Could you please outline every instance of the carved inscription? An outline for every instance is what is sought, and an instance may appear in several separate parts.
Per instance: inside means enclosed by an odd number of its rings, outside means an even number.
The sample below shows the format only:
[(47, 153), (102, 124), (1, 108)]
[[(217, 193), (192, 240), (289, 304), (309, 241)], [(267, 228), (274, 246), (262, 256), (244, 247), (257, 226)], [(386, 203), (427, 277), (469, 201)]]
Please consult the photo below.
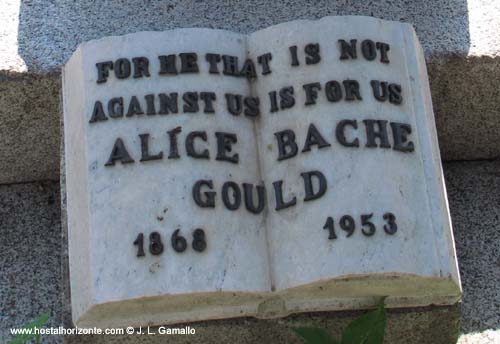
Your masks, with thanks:
[[(333, 106), (340, 102), (354, 103), (361, 102), (370, 97), (389, 106), (400, 106), (404, 101), (403, 87), (398, 82), (374, 79), (365, 84), (359, 80), (343, 78), (320, 82), (309, 82), (297, 87), (289, 85), (268, 92), (265, 100), (249, 94), (208, 92), (195, 89), (179, 93), (174, 87), (154, 93), (139, 94), (95, 100), (88, 122), (91, 127), (107, 121), (125, 121), (132, 118), (141, 118), (145, 121), (156, 116), (179, 116), (183, 114), (197, 114), (201, 116), (215, 116), (223, 107), (229, 115), (254, 120), (263, 115), (276, 116), (300, 105), (306, 110), (322, 102)], [(274, 133), (273, 153), (277, 164), (316, 150), (326, 152), (342, 149), (352, 151), (389, 150), (396, 154), (411, 154), (415, 151), (411, 124), (384, 118), (383, 113), (373, 112), (357, 119), (333, 117), (329, 127), (320, 127), (314, 123), (309, 123), (305, 134), (286, 127)], [(201, 127), (195, 130), (188, 130), (181, 125), (164, 130), (163, 137), (154, 137), (148, 132), (139, 133), (134, 146), (130, 137), (116, 137), (110, 147), (108, 159), (100, 163), (111, 169), (118, 165), (161, 163), (161, 161), (185, 159), (214, 160), (224, 164), (242, 164), (238, 150), (242, 145), (236, 132), (209, 131)], [(103, 88), (112, 76), (121, 83), (131, 79), (150, 78), (155, 74), (162, 78), (186, 74), (201, 74), (201, 64), (206, 64), (208, 75), (247, 78), (250, 83), (273, 73), (273, 54), (269, 52), (260, 55), (255, 59), (241, 60), (234, 56), (215, 51), (201, 55), (193, 52), (159, 55), (155, 70), (148, 57), (142, 56), (95, 62), (95, 81)], [(278, 212), (297, 205), (297, 196), (287, 194), (284, 180), (271, 181), (268, 187), (262, 184), (242, 183), (214, 178), (197, 180), (192, 186), (190, 196), (198, 207), (210, 209), (223, 207), (230, 211), (244, 211), (260, 215), (268, 205), (270, 211)], [(336, 56), (323, 56), (323, 50), (319, 43), (313, 42), (285, 47), (292, 71), (333, 60), (341, 65), (358, 59), (369, 63), (389, 65), (391, 61), (391, 46), (385, 42), (345, 38), (336, 41)], [(339, 239), (339, 228), (349, 239), (358, 229), (367, 239), (380, 231), (388, 235), (395, 235), (398, 230), (395, 214), (389, 212), (378, 214), (367, 212), (356, 218), (347, 214), (335, 218), (328, 216), (323, 228), (328, 231), (328, 240)], [(137, 256), (160, 255), (169, 248), (180, 254), (189, 249), (202, 253), (207, 247), (205, 230), (194, 229), (190, 241), (177, 229), (170, 234), (170, 240), (163, 241), (167, 234), (162, 232), (139, 233), (133, 243)], [(299, 171), (303, 192), (302, 202), (317, 201), (329, 191), (325, 170)], [(377, 215), (386, 222), (381, 228), (377, 228), (373, 221)], [(152, 145), (152, 139), (162, 144)], [(265, 204), (271, 198), (275, 204)], [(178, 147), (185, 147), (182, 154)]]
[[(149, 234), (149, 244), (145, 243), (144, 233), (140, 232), (133, 243), (133, 245), (137, 247), (137, 257), (142, 257), (146, 256), (145, 251), (145, 244), (151, 255), (161, 255), (166, 248), (162, 240), (162, 235), (158, 232), (153, 232)], [(176, 253), (181, 253), (188, 249), (188, 240), (180, 234), (180, 229), (176, 229), (172, 234), (170, 240), (171, 247)], [(205, 234), (203, 229), (198, 228), (193, 231), (191, 246), (194, 251), (199, 252), (203, 252), (207, 246)]]
[[(375, 234), (377, 227), (372, 221), (374, 213), (368, 213), (360, 216), (359, 222), (361, 231), (363, 235), (369, 237)], [(346, 232), (346, 237), (351, 237), (354, 233), (356, 229), (356, 221), (351, 215), (342, 215), (338, 221), (338, 225), (340, 229)], [(382, 216), (386, 223), (382, 227), (386, 234), (390, 235), (394, 235), (397, 231), (396, 217), (393, 213), (387, 212)], [(329, 215), (322, 229), (328, 230), (329, 235), (327, 239), (333, 240), (338, 238), (335, 230), (336, 226), (334, 219)]]

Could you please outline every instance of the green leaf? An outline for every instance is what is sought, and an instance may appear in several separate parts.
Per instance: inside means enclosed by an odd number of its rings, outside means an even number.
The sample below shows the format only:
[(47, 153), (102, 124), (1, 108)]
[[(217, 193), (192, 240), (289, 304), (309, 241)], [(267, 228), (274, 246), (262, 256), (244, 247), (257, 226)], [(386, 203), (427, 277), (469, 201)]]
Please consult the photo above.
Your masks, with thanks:
[[(34, 330), (36, 328), (40, 328), (46, 323), (50, 316), (48, 312), (43, 314), (42, 314), (37, 317), (31, 322), (21, 328), (24, 329), (28, 330), (30, 329)], [(20, 333), (15, 336), (9, 343), (10, 344), (22, 344), (29, 340), (34, 338), (38, 336), (33, 333), (29, 334), (26, 333), (22, 334)]]
[(318, 328), (312, 328), (302, 327), (292, 329), (303, 339), (306, 344), (338, 344), (338, 342), (322, 329)]
[(341, 344), (382, 344), (384, 339), (385, 326), (386, 322), (386, 314), (384, 304), (385, 297), (380, 300), (378, 308), (374, 310), (362, 315), (351, 322), (344, 330), (342, 336)]

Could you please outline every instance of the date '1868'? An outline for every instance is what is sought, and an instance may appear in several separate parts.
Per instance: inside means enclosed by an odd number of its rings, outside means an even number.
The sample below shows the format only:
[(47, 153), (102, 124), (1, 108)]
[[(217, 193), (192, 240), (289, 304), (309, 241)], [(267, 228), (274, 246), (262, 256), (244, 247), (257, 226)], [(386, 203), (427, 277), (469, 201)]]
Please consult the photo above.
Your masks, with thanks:
[[(150, 254), (155, 255), (161, 255), (164, 251), (164, 245), (162, 241), (160, 233), (154, 232), (149, 233), (149, 244), (148, 246)], [(194, 230), (192, 237), (193, 237), (191, 245), (194, 250), (198, 252), (203, 252), (206, 248), (207, 244), (204, 230), (199, 228)], [(188, 247), (187, 239), (180, 235), (180, 229), (176, 229), (171, 236), (171, 245), (175, 252), (180, 253), (184, 252)], [(142, 257), (146, 256), (144, 248), (145, 242), (143, 233), (139, 233), (133, 243), (134, 246), (137, 246), (137, 257)]]

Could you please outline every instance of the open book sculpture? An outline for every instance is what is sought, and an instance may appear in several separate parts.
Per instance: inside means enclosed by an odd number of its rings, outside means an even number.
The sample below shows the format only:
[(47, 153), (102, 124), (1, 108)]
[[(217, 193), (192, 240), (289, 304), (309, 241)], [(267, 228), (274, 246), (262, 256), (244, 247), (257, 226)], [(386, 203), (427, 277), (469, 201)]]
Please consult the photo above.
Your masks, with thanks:
[(82, 43), (66, 65), (63, 72), (66, 175), (72, 314), (77, 326), (136, 326), (244, 316), (278, 317), (297, 312), (364, 308), (374, 305), (380, 296), (387, 296), (388, 308), (456, 303), (461, 292), (425, 63), (419, 42), (410, 24), (349, 16), (281, 24), (246, 35), (213, 29), (183, 29), (161, 32), (143, 32)]

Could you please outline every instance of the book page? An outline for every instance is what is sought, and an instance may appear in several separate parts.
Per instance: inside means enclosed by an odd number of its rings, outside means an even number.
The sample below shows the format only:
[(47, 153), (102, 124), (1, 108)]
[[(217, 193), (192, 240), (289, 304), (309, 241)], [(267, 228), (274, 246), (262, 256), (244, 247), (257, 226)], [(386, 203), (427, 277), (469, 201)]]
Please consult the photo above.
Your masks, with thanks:
[[(134, 325), (115, 317), (130, 316), (137, 324), (171, 322), (244, 315), (251, 311), (241, 305), (249, 300), (239, 298), (234, 292), (252, 293), (269, 291), (271, 286), (264, 225), (265, 202), (257, 155), (252, 107), (248, 106), (249, 86), (247, 78), (239, 75), (246, 59), (246, 36), (220, 30), (198, 29), (182, 29), (164, 32), (146, 32), (88, 42), (80, 46), (64, 69), (64, 98), (70, 264), (73, 318), (77, 325), (91, 325), (102, 317), (109, 324)], [(237, 102), (245, 98), (245, 113), (238, 113), (238, 106), (228, 106), (229, 101)], [(231, 291), (230, 297), (222, 298), (220, 294), (211, 301), (209, 293)], [(188, 295), (181, 301), (175, 299), (176, 295)], [(144, 307), (148, 309), (147, 315), (141, 313)], [(113, 307), (125, 309), (117, 313)]]
[[(365, 278), (365, 294), (370, 284), (370, 278), (381, 280), (386, 285), (391, 279), (408, 276), (449, 280), (453, 295), (459, 295), (458, 275), (432, 111), (423, 56), (412, 28), (407, 24), (389, 22), (367, 17), (328, 17), (318, 21), (299, 21), (282, 24), (256, 32), (248, 37), (251, 58), (270, 53), (270, 73), (256, 81), (254, 88), (261, 101), (262, 115), (258, 124), (258, 137), (262, 173), (268, 187), (269, 211), (266, 223), (268, 234), (274, 289), (279, 290), (335, 279)], [(391, 288), (379, 288), (370, 295), (389, 295)], [(343, 289), (346, 297), (354, 297), (346, 283)]]

